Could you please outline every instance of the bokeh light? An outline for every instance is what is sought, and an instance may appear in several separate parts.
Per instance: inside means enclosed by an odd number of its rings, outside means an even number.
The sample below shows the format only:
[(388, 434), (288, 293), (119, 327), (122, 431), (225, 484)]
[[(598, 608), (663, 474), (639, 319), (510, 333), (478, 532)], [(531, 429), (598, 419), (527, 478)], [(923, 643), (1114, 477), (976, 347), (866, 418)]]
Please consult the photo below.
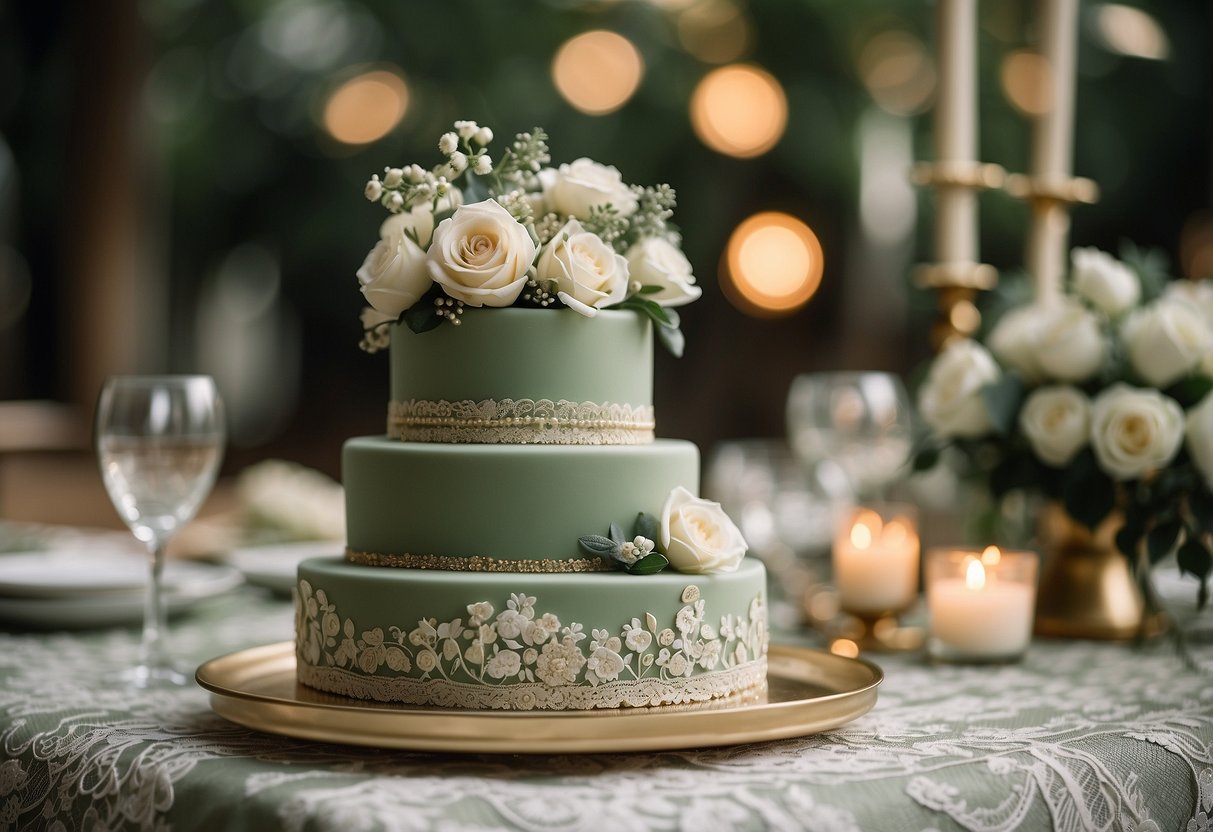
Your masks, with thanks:
[(409, 92), (403, 78), (394, 71), (383, 69), (362, 73), (344, 82), (331, 93), (324, 106), (323, 123), (328, 133), (340, 143), (353, 145), (367, 144), (382, 138), (400, 123), (408, 108)]
[(551, 70), (553, 81), (559, 93), (570, 105), (582, 112), (593, 115), (603, 115), (617, 110), (630, 99), (637, 89), (644, 72), (643, 59), (634, 45), (626, 38), (614, 32), (603, 30), (594, 30), (575, 36), (563, 44), (554, 57)]
[(936, 77), (934, 64), (921, 40), (910, 33), (900, 30), (887, 30), (872, 37), (863, 47), (858, 58), (859, 74), (873, 99), (882, 109), (897, 115), (911, 115), (924, 109), (935, 89)]
[(724, 154), (741, 158), (755, 157), (769, 151), (782, 136), (786, 127), (788, 114), (786, 96), (779, 82), (766, 71), (751, 65), (729, 65), (712, 71), (701, 80), (693, 93), (690, 106), (692, 125), (699, 138), (709, 147)]
[(730, 0), (704, 0), (687, 9), (678, 16), (677, 29), (680, 43), (691, 55), (707, 63), (722, 64), (737, 60), (745, 54), (752, 42), (752, 28), (746, 16), (740, 8)]
[(771, 317), (789, 314), (809, 301), (820, 285), (824, 263), (823, 253), (817, 237), (809, 226), (791, 215), (779, 212), (763, 212), (747, 218), (732, 233), (726, 249), (723, 287), (729, 300), (744, 313), (760, 317)]
[(1013, 106), (1026, 115), (1039, 116), (1049, 112), (1052, 108), (1051, 79), (1051, 68), (1048, 60), (1039, 54), (1028, 50), (1016, 50), (1006, 56), (1001, 64), (1000, 78), (1004, 94)]
[(1105, 46), (1111, 51), (1127, 56), (1161, 61), (1169, 56), (1169, 39), (1156, 20), (1143, 10), (1122, 4), (1108, 3), (1097, 7), (1094, 16), (1095, 30)]

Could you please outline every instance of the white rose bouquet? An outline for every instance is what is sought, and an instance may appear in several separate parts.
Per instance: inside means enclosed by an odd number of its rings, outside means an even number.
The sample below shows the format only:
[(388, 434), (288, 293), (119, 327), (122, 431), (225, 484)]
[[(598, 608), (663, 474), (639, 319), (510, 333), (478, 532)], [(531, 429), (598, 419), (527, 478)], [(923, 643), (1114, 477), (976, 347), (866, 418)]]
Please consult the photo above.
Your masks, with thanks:
[(1118, 548), (1134, 561), (1144, 555), (1151, 565), (1176, 550), (1180, 569), (1200, 579), (1200, 604), (1207, 602), (1207, 579), (1213, 571), (1213, 282), (1167, 281), (1155, 257), (1130, 248), (1122, 260), (1093, 249), (1075, 249), (1068, 294), (1050, 305), (1018, 304), (1004, 310), (982, 341), (961, 340), (948, 345), (932, 362), (918, 393), (919, 409), (931, 433), (914, 456), (917, 470), (933, 467), (946, 447), (958, 448), (997, 499), (1014, 490), (1027, 490), (1060, 502), (1073, 518), (1093, 529), (1117, 509), (1125, 518), (1116, 539)]
[(460, 121), (437, 141), (445, 161), (429, 169), (414, 165), (387, 168), (367, 181), (363, 195), (390, 211), (377, 241), (357, 274), (368, 308), (362, 312), (363, 348), (371, 353), (388, 345), (389, 325), (400, 320), (416, 333), (447, 323), (460, 326), (465, 307), (505, 307), (564, 308), (590, 318), (604, 308), (631, 309), (652, 319), (659, 339), (674, 355), (682, 355), (683, 341), (675, 308), (702, 295), (671, 222), (676, 194), (668, 185), (645, 187), (625, 184), (618, 170), (584, 158), (552, 168), (546, 133), (539, 128), (518, 135), (495, 163), (489, 151), (494, 132), (471, 121)]

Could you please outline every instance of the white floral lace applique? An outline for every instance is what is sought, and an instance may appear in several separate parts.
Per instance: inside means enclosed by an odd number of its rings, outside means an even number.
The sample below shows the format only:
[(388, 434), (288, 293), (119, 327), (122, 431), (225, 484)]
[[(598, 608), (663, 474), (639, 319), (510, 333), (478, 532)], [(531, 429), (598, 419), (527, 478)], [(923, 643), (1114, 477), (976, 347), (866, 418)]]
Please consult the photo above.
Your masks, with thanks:
[(536, 597), (514, 592), (499, 613), (488, 600), (466, 605), (468, 617), (439, 623), (435, 618), (420, 619), (413, 628), (377, 627), (358, 633), (352, 618), (342, 618), (326, 592), (301, 579), (298, 589), (297, 648), (300, 681), (323, 690), (368, 699), (465, 707), (530, 709), (539, 708), (574, 709), (697, 702), (729, 695), (764, 684), (767, 635), (762, 595), (752, 598), (746, 619), (727, 613), (716, 626), (706, 621), (706, 602), (688, 587), (681, 597), (697, 599), (677, 610), (673, 628), (660, 629), (652, 612), (633, 618), (616, 634), (597, 628), (587, 635), (581, 623), (563, 623), (555, 614), (538, 612)]

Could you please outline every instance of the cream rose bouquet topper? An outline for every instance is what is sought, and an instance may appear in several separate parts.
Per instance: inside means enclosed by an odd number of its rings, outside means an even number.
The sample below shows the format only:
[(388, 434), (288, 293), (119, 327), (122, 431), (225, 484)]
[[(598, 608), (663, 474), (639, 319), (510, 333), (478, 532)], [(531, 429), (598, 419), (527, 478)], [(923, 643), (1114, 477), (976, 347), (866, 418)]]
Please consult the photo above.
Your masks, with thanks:
[(1199, 604), (1207, 602), (1207, 579), (1213, 569), (1213, 282), (1167, 281), (1156, 259), (1130, 248), (1123, 261), (1095, 249), (1074, 249), (1068, 293), (1048, 305), (1014, 305), (999, 318), (982, 343), (965, 339), (954, 341), (935, 358), (919, 391), (919, 410), (934, 436), (916, 454), (917, 469), (933, 467), (944, 447), (957, 447), (986, 480), (995, 498), (1021, 488), (1058, 501), (1072, 517), (1093, 530), (1116, 510), (1125, 517), (1116, 539), (1117, 547), (1135, 563), (1153, 564), (1175, 551), (1180, 569), (1200, 580)]
[(369, 307), (363, 311), (363, 348), (372, 352), (388, 345), (390, 324), (400, 320), (416, 333), (445, 324), (460, 325), (465, 307), (504, 307), (565, 308), (592, 318), (603, 308), (631, 309), (652, 319), (659, 339), (676, 356), (684, 348), (675, 307), (696, 300), (701, 294), (671, 221), (676, 195), (668, 185), (645, 187), (625, 185), (618, 170), (584, 158), (553, 168), (544, 130), (518, 134), (495, 162), (491, 155), (492, 129), (461, 120), (438, 140), (438, 149), (446, 160), (429, 169), (413, 164), (374, 175), (365, 185), (365, 197), (389, 210), (378, 241), (356, 274)]

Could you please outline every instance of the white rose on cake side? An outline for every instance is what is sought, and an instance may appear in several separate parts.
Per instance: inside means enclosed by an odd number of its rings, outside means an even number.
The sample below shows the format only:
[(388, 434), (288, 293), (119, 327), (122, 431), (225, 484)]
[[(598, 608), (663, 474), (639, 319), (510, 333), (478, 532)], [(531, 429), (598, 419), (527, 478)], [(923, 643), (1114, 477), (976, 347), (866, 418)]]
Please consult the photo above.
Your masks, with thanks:
[(1090, 402), (1084, 393), (1068, 385), (1039, 387), (1029, 395), (1019, 415), (1019, 423), (1037, 457), (1048, 465), (1059, 467), (1067, 465), (1088, 442), (1090, 434), (1091, 416)]
[(527, 272), (535, 256), (536, 246), (527, 231), (496, 200), (488, 200), (459, 207), (453, 216), (442, 221), (434, 231), (427, 264), (431, 278), (441, 285), (446, 294), (470, 306), (506, 307), (515, 301), (525, 285)]
[(920, 412), (929, 425), (943, 437), (959, 437), (972, 438), (984, 435), (992, 429), (992, 423), (983, 398), (982, 389), (999, 378), (1000, 372), (992, 356), (978, 342), (966, 339), (953, 342), (933, 361), (918, 397)]
[(1018, 372), (1023, 379), (1031, 383), (1041, 380), (1044, 374), (1036, 355), (1036, 341), (1040, 323), (1043, 313), (1041, 308), (1029, 304), (1009, 310), (1000, 318), (988, 337), (988, 346), (993, 355), (1005, 366)]
[(1136, 274), (1126, 265), (1109, 254), (1092, 247), (1076, 248), (1072, 251), (1073, 279), (1074, 290), (1110, 317), (1117, 317), (1138, 303), (1142, 289)]
[(1173, 298), (1164, 298), (1130, 314), (1123, 324), (1122, 333), (1125, 341), (1130, 365), (1151, 385), (1162, 387), (1175, 382), (1194, 369), (1213, 346), (1213, 330), (1196, 307)]
[[(374, 309), (393, 319), (412, 306), (429, 288), (432, 282), (426, 267), (426, 253), (405, 231), (413, 229), (416, 218), (410, 213), (391, 216), (381, 227), (381, 239), (369, 253), (357, 273), (363, 295)], [(425, 235), (428, 242), (429, 233), (427, 229)]]
[(637, 206), (637, 200), (628, 185), (623, 182), (619, 170), (613, 166), (603, 165), (584, 157), (569, 163), (560, 165), (558, 169), (547, 168), (540, 171), (538, 176), (547, 208), (562, 214), (572, 215), (580, 219), (588, 219), (594, 207), (612, 205), (620, 215), (627, 216), (633, 213)]
[(1100, 393), (1093, 402), (1091, 440), (1100, 467), (1116, 480), (1131, 480), (1168, 465), (1176, 455), (1184, 437), (1184, 414), (1178, 403), (1155, 390), (1134, 388), (1124, 384), (1117, 384)]
[(664, 555), (674, 568), (685, 573), (733, 572), (738, 568), (748, 547), (740, 531), (718, 503), (696, 497), (683, 487), (678, 485), (669, 495), (663, 507), (660, 520), (660, 541)]
[(587, 317), (595, 317), (598, 309), (618, 303), (625, 299), (628, 289), (628, 262), (595, 234), (585, 231), (576, 219), (571, 219), (564, 226), (541, 251), (536, 268), (536, 276), (539, 281), (555, 281), (558, 297), (566, 306)]
[(1189, 451), (1196, 466), (1203, 476), (1209, 488), (1213, 490), (1213, 393), (1209, 393), (1188, 412), (1186, 419), (1186, 438)]
[(1037, 336), (1034, 344), (1036, 360), (1047, 377), (1068, 382), (1080, 382), (1089, 378), (1099, 370), (1106, 357), (1108, 345), (1098, 317), (1080, 302), (1072, 298), (1063, 298), (1060, 303), (1046, 308), (1038, 325)]
[(643, 286), (659, 286), (661, 291), (646, 295), (647, 299), (668, 307), (684, 305), (698, 299), (702, 293), (702, 289), (696, 285), (690, 262), (678, 248), (666, 240), (658, 237), (647, 237), (631, 246), (626, 254), (631, 280)]

